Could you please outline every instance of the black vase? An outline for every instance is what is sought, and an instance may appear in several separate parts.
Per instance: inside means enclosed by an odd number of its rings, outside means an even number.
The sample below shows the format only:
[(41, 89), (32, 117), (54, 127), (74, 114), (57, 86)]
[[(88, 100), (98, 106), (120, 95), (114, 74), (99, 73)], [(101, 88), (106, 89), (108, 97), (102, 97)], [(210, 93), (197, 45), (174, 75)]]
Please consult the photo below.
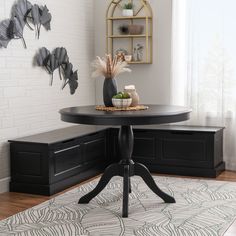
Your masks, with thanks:
[(112, 97), (117, 94), (117, 84), (115, 79), (113, 78), (105, 78), (103, 86), (103, 97), (104, 105), (107, 107), (111, 107), (113, 106), (112, 101)]

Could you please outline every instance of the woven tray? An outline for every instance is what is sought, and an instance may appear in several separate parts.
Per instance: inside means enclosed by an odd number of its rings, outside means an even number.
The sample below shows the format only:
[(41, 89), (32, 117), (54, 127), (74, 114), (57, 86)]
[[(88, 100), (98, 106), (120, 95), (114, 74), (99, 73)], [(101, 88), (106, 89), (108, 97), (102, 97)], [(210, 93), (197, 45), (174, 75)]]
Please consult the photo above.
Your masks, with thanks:
[(133, 107), (122, 108), (112, 107), (108, 107), (101, 105), (99, 105), (95, 107), (97, 109), (95, 110), (106, 111), (132, 111), (147, 110), (148, 108), (149, 107), (144, 105), (140, 105)]

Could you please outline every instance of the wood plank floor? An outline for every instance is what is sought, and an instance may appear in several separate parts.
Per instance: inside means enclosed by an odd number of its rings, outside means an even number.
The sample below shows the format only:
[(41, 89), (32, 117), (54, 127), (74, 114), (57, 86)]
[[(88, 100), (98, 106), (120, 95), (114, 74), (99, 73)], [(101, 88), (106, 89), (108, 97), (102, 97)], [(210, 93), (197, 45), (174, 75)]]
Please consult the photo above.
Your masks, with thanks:
[[(70, 188), (62, 192), (52, 196), (48, 197), (49, 196), (31, 195), (32, 194), (15, 193), (11, 192), (0, 194), (0, 220), (4, 219), (10, 216), (27, 209), (39, 204), (56, 196), (71, 189), (76, 188), (81, 185), (94, 179), (98, 177), (93, 177), (95, 178), (90, 179)], [(217, 180), (230, 181), (236, 182), (236, 172), (229, 171), (225, 171), (215, 179)], [(236, 236), (236, 220), (229, 228), (225, 234), (224, 236)], [(195, 178), (193, 177), (186, 177), (189, 178)], [(179, 176), (174, 176), (177, 177), (181, 177)]]

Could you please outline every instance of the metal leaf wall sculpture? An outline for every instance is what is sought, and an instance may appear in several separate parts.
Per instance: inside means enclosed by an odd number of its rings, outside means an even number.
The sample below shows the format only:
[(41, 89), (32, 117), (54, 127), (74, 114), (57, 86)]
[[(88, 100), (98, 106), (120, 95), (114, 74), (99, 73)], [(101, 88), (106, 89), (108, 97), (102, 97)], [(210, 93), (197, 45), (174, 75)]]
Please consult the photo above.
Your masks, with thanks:
[(54, 55), (55, 55), (60, 65), (67, 63), (69, 61), (69, 57), (68, 56), (67, 51), (66, 49), (62, 47), (61, 48), (57, 47), (59, 48), (54, 49), (52, 53)]
[(78, 74), (77, 70), (73, 72), (73, 66), (69, 61), (69, 59), (66, 48), (61, 47), (55, 48), (50, 54), (50, 51), (44, 47), (39, 49), (39, 50), (35, 56), (34, 61), (37, 66), (42, 67), (51, 75), (51, 79), (50, 84), (51, 86), (53, 82), (53, 75), (55, 70), (59, 68), (59, 73), (60, 77), (63, 81), (62, 88), (63, 90), (68, 84), (70, 88), (70, 93), (73, 95), (78, 87)]
[(39, 9), (40, 9), (38, 5), (36, 4), (35, 3), (31, 9), (31, 13), (30, 11), (31, 15), (30, 13), (31, 16), (26, 17), (29, 18), (30, 18), (32, 22), (35, 27), (36, 37), (39, 38), (40, 32), (40, 16)]
[(26, 17), (26, 19), (27, 25), (31, 28), (29, 29), (34, 29), (29, 25), (32, 24), (33, 24), (35, 29), (36, 37), (39, 38), (40, 34), (41, 25), (43, 25), (46, 30), (50, 30), (51, 28), (50, 22), (51, 22), (52, 17), (46, 5), (44, 6), (40, 6), (36, 4), (34, 4), (31, 9), (28, 13)]
[(78, 70), (74, 71), (68, 79), (68, 83), (70, 87), (70, 93), (73, 94), (74, 94), (76, 90), (78, 87), (78, 75), (77, 71)]
[(50, 14), (48, 9), (46, 5), (45, 6), (40, 8), (40, 21), (42, 25), (43, 25), (46, 30), (50, 30), (51, 28), (51, 27), (50, 23), (52, 18), (51, 14)]
[(46, 30), (51, 30), (50, 24), (52, 17), (46, 5), (44, 6), (40, 6), (36, 4), (32, 5), (29, 1), (25, 0), (19, 0), (13, 5), (11, 13), (11, 18), (4, 20), (0, 22), (0, 48), (2, 47), (6, 48), (9, 42), (13, 39), (22, 39), (24, 47), (26, 48), (26, 44), (23, 35), (24, 28), (26, 24), (31, 30), (34, 30), (31, 26), (29, 22), (30, 22), (34, 25), (35, 31), (36, 37), (39, 38), (41, 25), (43, 25)]
[(54, 49), (52, 53), (57, 59), (60, 66), (59, 67), (59, 75), (61, 80), (63, 79), (65, 83), (64, 76), (62, 76), (62, 65), (67, 63), (68, 61), (69, 63), (69, 57), (68, 57), (66, 49), (62, 47), (61, 48), (57, 47), (59, 48)]
[[(35, 57), (35, 64), (41, 67), (44, 67), (45, 65), (47, 66), (47, 64), (48, 58), (50, 54), (50, 52), (47, 48), (43, 47), (42, 49), (41, 47)], [(46, 70), (49, 72), (47, 67), (46, 67)]]
[(7, 19), (0, 22), (0, 47), (2, 47), (6, 48), (8, 44), (12, 38), (12, 35), (11, 30), (13, 30), (12, 23), (10, 19)]
[(50, 85), (52, 85), (53, 81), (53, 74), (56, 69), (58, 69), (59, 65), (57, 58), (54, 56), (56, 55), (50, 54), (49, 58), (48, 56), (48, 60), (47, 64), (49, 69), (49, 73), (51, 74), (51, 80)]
[(32, 6), (32, 5), (29, 1), (25, 0), (19, 0), (13, 5), (11, 13), (12, 18), (16, 17), (20, 22), (22, 26), (23, 30), (26, 23), (26, 17), (31, 10)]

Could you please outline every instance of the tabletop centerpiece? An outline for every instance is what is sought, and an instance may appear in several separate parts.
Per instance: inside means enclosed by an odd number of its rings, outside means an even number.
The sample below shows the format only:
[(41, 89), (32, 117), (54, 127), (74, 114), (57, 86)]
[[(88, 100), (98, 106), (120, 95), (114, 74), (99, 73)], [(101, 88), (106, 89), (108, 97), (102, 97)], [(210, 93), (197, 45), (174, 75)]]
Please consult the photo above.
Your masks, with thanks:
[(118, 89), (117, 91), (117, 86), (116, 77), (120, 74), (126, 72), (131, 72), (131, 69), (127, 68), (128, 65), (127, 62), (118, 59), (117, 55), (112, 59), (112, 55), (107, 55), (103, 58), (100, 58), (98, 55), (95, 61), (94, 61), (92, 65), (95, 69), (92, 74), (92, 77), (97, 77), (101, 76), (105, 77), (103, 85), (103, 101), (105, 106), (108, 107), (113, 107), (112, 99), (115, 94), (116, 96)]
[(129, 94), (125, 92), (119, 92), (117, 95), (113, 96), (112, 101), (114, 107), (121, 108), (127, 108), (131, 105), (132, 101), (132, 99), (130, 95), (131, 94)]

